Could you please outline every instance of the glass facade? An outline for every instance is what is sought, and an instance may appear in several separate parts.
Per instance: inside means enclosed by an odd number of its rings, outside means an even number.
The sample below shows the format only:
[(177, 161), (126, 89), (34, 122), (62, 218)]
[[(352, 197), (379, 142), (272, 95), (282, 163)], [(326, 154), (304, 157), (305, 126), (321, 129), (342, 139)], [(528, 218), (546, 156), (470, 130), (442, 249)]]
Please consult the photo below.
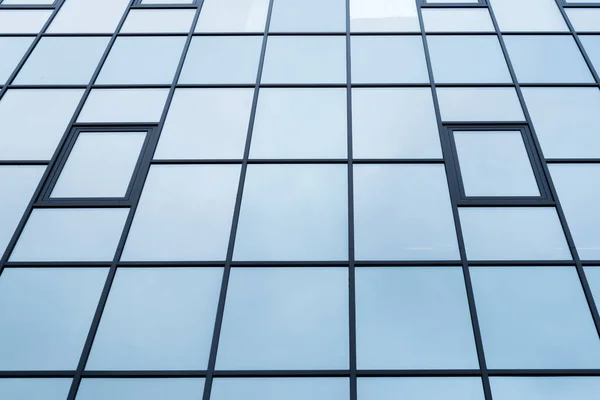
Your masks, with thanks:
[(0, 400), (593, 400), (600, 394), (600, 0), (0, 0)]

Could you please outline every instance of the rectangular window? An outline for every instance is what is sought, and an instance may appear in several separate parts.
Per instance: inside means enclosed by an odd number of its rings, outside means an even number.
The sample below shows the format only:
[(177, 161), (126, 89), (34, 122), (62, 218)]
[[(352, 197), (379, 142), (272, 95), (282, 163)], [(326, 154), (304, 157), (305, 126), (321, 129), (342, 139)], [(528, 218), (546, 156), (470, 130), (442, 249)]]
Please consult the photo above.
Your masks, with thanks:
[(482, 7), (487, 5), (487, 0), (418, 0), (422, 6), (448, 7)]

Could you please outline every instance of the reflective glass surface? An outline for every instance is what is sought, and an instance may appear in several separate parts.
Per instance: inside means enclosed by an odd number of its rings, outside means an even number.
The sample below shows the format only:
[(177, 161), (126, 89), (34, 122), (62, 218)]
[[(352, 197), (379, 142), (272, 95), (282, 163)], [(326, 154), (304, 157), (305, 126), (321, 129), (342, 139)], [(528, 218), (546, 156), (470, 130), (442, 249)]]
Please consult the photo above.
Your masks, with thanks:
[(491, 382), (492, 392), (495, 400), (512, 400), (518, 398), (522, 398), (530, 400), (592, 400), (597, 399), (600, 395), (600, 378), (596, 377), (491, 377)]
[(168, 95), (168, 89), (93, 89), (87, 99), (77, 121), (85, 123), (121, 122), (128, 123), (150, 123), (159, 121)]
[(414, 0), (350, 0), (350, 28), (352, 32), (419, 32), (420, 28), (416, 4)]
[(119, 32), (124, 33), (186, 33), (190, 30), (195, 14), (195, 10), (191, 9), (181, 9), (183, 10), (169, 9), (151, 10), (136, 9), (129, 12), (123, 26)]
[(269, 32), (346, 32), (346, 12), (345, 8), (346, 0), (273, 0), (273, 9), (269, 28)]
[(505, 32), (518, 31), (532, 31), (536, 32), (555, 31), (567, 31), (569, 30), (560, 12), (555, 0), (488, 0), (497, 20), (500, 30)]
[(12, 400), (14, 399), (19, 400), (40, 399), (42, 395), (45, 400), (63, 400), (67, 398), (71, 383), (71, 379), (60, 379), (53, 378), (49, 379), (39, 378), (0, 378), (0, 398)]
[(186, 400), (197, 400), (201, 399), (204, 386), (204, 378), (198, 378), (121, 378), (87, 379), (83, 378), (77, 393), (76, 400), (163, 400), (167, 399)]
[(18, 34), (27, 33), (36, 34), (40, 32), (52, 13), (50, 10), (0, 10), (0, 34)]
[(482, 88), (436, 88), (437, 92), (441, 116), (442, 120), (447, 122), (451, 121), (455, 122), (464, 121), (470, 122), (503, 121), (524, 121), (525, 119), (517, 94), (514, 88), (506, 88), (502, 87), (490, 88)]
[(195, 30), (197, 32), (262, 32), (265, 28), (266, 18), (269, 4), (269, 0), (204, 0), (201, 11)]
[(33, 41), (33, 37), (0, 37), (0, 52), (3, 56), (0, 59), (0, 84), (5, 84), (11, 75), (25, 53)]
[(307, 399), (318, 400), (349, 400), (349, 387), (348, 380), (344, 378), (230, 378), (221, 379), (216, 378), (213, 382), (211, 393), (211, 400), (229, 400), (233, 399), (256, 400), (303, 400)]
[(596, 32), (600, 31), (600, 9), (596, 8), (566, 8), (565, 10), (572, 25), (577, 32)]
[(422, 12), (425, 30), (429, 32), (494, 32), (494, 27), (489, 12), (485, 9), (473, 8), (475, 9), (461, 8), (423, 8)]
[(53, 20), (46, 32), (53, 33), (105, 33), (112, 34), (117, 27), (130, 1), (131, 0), (68, 0), (62, 5), (57, 15)]
[(584, 47), (586, 53), (590, 59), (592, 63), (594, 70), (595, 68), (596, 73), (600, 74), (600, 35), (586, 36), (581, 35), (580, 39)]
[(480, 378), (450, 378), (424, 377), (422, 378), (358, 378), (358, 399), (365, 400), (395, 400), (400, 399), (423, 400), (441, 399), (448, 400), (484, 400), (484, 395)]

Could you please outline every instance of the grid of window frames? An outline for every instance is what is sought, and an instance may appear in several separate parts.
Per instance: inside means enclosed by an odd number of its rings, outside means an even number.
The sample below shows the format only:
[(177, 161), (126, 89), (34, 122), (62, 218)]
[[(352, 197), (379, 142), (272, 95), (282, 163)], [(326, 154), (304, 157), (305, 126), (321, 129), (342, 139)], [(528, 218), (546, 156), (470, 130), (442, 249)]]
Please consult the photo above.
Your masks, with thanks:
[(600, 2), (580, 0), (0, 0), (0, 255), (0, 398), (11, 400), (223, 400), (240, 399), (391, 400), (396, 398), (462, 400), (590, 400), (600, 398), (600, 318), (594, 298), (600, 299)]

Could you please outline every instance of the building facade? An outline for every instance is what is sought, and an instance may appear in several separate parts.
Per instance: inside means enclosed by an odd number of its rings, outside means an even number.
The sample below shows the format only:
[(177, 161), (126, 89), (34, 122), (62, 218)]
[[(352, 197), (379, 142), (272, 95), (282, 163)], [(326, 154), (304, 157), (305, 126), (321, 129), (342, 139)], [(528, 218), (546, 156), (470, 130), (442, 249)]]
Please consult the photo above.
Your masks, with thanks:
[(585, 0), (0, 0), (0, 399), (7, 400), (590, 400), (600, 398), (600, 1)]

